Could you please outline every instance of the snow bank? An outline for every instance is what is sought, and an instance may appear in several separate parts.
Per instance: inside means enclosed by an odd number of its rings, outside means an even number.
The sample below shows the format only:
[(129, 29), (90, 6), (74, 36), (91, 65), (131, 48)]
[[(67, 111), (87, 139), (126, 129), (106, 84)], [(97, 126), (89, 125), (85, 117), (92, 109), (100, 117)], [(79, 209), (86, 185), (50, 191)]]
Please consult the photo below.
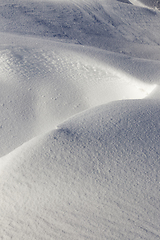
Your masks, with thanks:
[(159, 100), (126, 100), (112, 103), (86, 111), (60, 125), (58, 129), (27, 143), (0, 160), (7, 163), (1, 172), (1, 181), (0, 185), (1, 199), (1, 235), (5, 234), (13, 238), (18, 238), (28, 239), (28, 235), (34, 239), (42, 238), (49, 239), (53, 238), (64, 239), (133, 239), (137, 238), (148, 239), (160, 239), (159, 222), (160, 181), (159, 177), (160, 165), (159, 157), (160, 153), (159, 139), (160, 137)]
[[(126, 4), (116, 1), (109, 1), (111, 0), (103, 1), (65, 1), (59, 2), (55, 1), (51, 2), (21, 2), (13, 1), (15, 2), (6, 4), (6, 1), (1, 4), (0, 15), (1, 24), (0, 29), (1, 32), (12, 33), (23, 35), (29, 35), (55, 39), (66, 42), (69, 42), (84, 45), (92, 46), (116, 52), (123, 52), (128, 55), (132, 54), (141, 57), (142, 55), (146, 56), (150, 51), (151, 53), (155, 47), (160, 44), (160, 30), (159, 21), (160, 13), (157, 11), (136, 7), (130, 4)], [(157, 57), (159, 52), (159, 48), (157, 48)]]
[(0, 3), (0, 134), (0, 205), (1, 209), (0, 222), (0, 239), (12, 239), (43, 239), (47, 240), (54, 239), (96, 239), (122, 240), (127, 239), (160, 239), (160, 142), (160, 98), (159, 78), (160, 72), (160, 28), (159, 24), (160, 14), (157, 9), (135, 6), (136, 2), (140, 5), (140, 1), (90, 0), (36, 1), (7, 0)]
[[(1, 141), (0, 154), (2, 156), (34, 137), (44, 133), (56, 127), (56, 125), (62, 122), (68, 118), (84, 110), (115, 100), (143, 98), (147, 96), (156, 87), (155, 83), (159, 83), (159, 63), (155, 61), (148, 61), (136, 59), (131, 59), (122, 55), (100, 50), (93, 48), (73, 47), (71, 46), (67, 48), (67, 44), (50, 43), (49, 50), (26, 46), (9, 46), (0, 51), (1, 87), (0, 91), (1, 113), (0, 119), (1, 133), (0, 137)], [(48, 41), (43, 40), (40, 44), (44, 44), (48, 45)], [(151, 65), (151, 68), (147, 67)]]

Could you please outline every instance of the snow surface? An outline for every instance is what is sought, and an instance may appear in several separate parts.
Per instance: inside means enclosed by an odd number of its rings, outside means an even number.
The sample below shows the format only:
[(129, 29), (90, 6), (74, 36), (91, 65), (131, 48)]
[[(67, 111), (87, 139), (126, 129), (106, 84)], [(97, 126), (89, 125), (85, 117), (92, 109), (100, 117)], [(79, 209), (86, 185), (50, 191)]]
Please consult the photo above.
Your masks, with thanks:
[(0, 80), (0, 187), (0, 239), (46, 240), (53, 239), (94, 239), (98, 240), (105, 239), (111, 240), (160, 239), (160, 106), (160, 13), (158, 9), (159, 1), (135, 0), (49, 0), (45, 1), (35, 0), (0, 0)]

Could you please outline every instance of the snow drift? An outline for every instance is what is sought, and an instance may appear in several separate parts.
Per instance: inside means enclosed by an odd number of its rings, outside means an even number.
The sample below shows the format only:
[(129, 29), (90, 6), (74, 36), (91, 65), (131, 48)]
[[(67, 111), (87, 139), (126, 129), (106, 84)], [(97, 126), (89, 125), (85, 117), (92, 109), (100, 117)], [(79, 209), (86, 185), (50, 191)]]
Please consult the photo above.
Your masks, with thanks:
[(108, 0), (77, 0), (47, 1), (31, 0), (27, 1), (15, 0), (9, 0), (0, 2), (0, 111), (0, 197), (0, 239), (12, 239), (98, 239), (120, 240), (129, 239), (160, 239), (160, 140), (160, 90), (159, 86), (160, 64), (160, 28), (159, 24), (160, 14), (153, 0), (151, 6), (148, 1)]
[(160, 189), (160, 163), (159, 159), (160, 151), (160, 137), (159, 100), (127, 100), (115, 102), (89, 110), (70, 119), (48, 134), (30, 141), (1, 159), (3, 166), (1, 170), (1, 225), (5, 226), (0, 230), (2, 235), (6, 234), (18, 238), (28, 239), (28, 237), (35, 239), (43, 238), (48, 239), (91, 239), (159, 239), (160, 235), (159, 215)]

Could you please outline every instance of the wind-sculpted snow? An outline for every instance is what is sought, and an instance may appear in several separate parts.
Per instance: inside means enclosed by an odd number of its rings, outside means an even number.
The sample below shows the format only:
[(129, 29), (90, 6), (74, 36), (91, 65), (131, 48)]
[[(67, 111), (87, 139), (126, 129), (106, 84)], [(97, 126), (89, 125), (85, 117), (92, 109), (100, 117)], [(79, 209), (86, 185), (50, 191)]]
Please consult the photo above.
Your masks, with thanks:
[(35, 240), (89, 239), (94, 240), (131, 240), (140, 239), (147, 240), (160, 240), (160, 97), (160, 13), (158, 9), (158, 1), (138, 0), (38, 0), (1, 0), (0, 5), (0, 159), (0, 239), (8, 240), (12, 239)]
[(155, 8), (159, 9), (160, 7), (160, 1), (158, 0), (131, 0), (132, 3), (137, 4), (143, 4), (139, 6), (141, 6), (145, 7), (146, 6), (150, 8), (154, 8), (155, 10)]
[(31, 239), (138, 239), (160, 239), (160, 233), (159, 213), (160, 207), (160, 179), (159, 175), (160, 169), (160, 118), (159, 101), (151, 100), (128, 100), (110, 103), (82, 113), (62, 124), (57, 129), (39, 138), (32, 140), (0, 160), (5, 164), (1, 170), (1, 223), (4, 227), (0, 230), (1, 236), (5, 234), (17, 239), (22, 237), (27, 240), (29, 235)]
[[(131, 5), (115, 1), (91, 1), (59, 1), (36, 2), (21, 2), (17, 1), (1, 4), (0, 13), (0, 18), (2, 23), (0, 27), (0, 31), (5, 32), (13, 32), (19, 34), (48, 37), (62, 40), (66, 42), (72, 42), (77, 44), (93, 46), (104, 49), (110, 50), (116, 52), (123, 52), (129, 55), (134, 54), (140, 56), (147, 53), (153, 47), (160, 45), (160, 29), (159, 22), (160, 12), (143, 8), (138, 8)], [(131, 51), (134, 47), (135, 51)]]
[[(1, 130), (0, 140), (1, 139), (0, 153), (1, 157), (30, 139), (54, 128), (60, 123), (69, 117), (89, 108), (115, 100), (125, 99), (140, 98), (147, 96), (155, 87), (155, 83), (159, 82), (159, 76), (160, 68), (157, 68), (158, 63), (151, 62), (155, 77), (153, 82), (152, 78), (152, 74), (148, 73), (148, 61), (141, 61), (141, 68), (139, 68), (140, 62), (136, 58), (134, 64), (127, 58), (108, 52), (101, 53), (97, 50), (92, 49), (88, 49), (81, 51), (82, 47), (77, 47), (74, 49), (67, 49), (66, 44), (56, 44), (50, 45), (50, 50), (37, 49), (23, 46), (19, 47), (6, 47), (0, 52), (1, 86), (0, 90), (1, 114), (0, 118)], [(145, 75), (147, 83), (138, 81), (136, 77), (132, 73), (134, 68), (135, 73), (139, 79), (144, 78), (144, 73), (138, 69), (146, 69)], [(47, 44), (49, 42), (43, 41)], [(151, 81), (152, 85), (149, 84)]]

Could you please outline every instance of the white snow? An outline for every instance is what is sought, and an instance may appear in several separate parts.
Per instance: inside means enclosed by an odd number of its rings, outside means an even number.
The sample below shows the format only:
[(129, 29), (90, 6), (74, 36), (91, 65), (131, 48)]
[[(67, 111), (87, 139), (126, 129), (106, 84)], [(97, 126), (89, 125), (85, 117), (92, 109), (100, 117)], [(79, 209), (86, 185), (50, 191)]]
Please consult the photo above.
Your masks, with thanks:
[(156, 1), (110, 0), (58, 0), (45, 1), (33, 0), (26, 1), (18, 0), (2, 0), (0, 4), (0, 137), (0, 239), (46, 240), (77, 239), (106, 239), (111, 240), (160, 239), (160, 106), (160, 24), (160, 14)]

